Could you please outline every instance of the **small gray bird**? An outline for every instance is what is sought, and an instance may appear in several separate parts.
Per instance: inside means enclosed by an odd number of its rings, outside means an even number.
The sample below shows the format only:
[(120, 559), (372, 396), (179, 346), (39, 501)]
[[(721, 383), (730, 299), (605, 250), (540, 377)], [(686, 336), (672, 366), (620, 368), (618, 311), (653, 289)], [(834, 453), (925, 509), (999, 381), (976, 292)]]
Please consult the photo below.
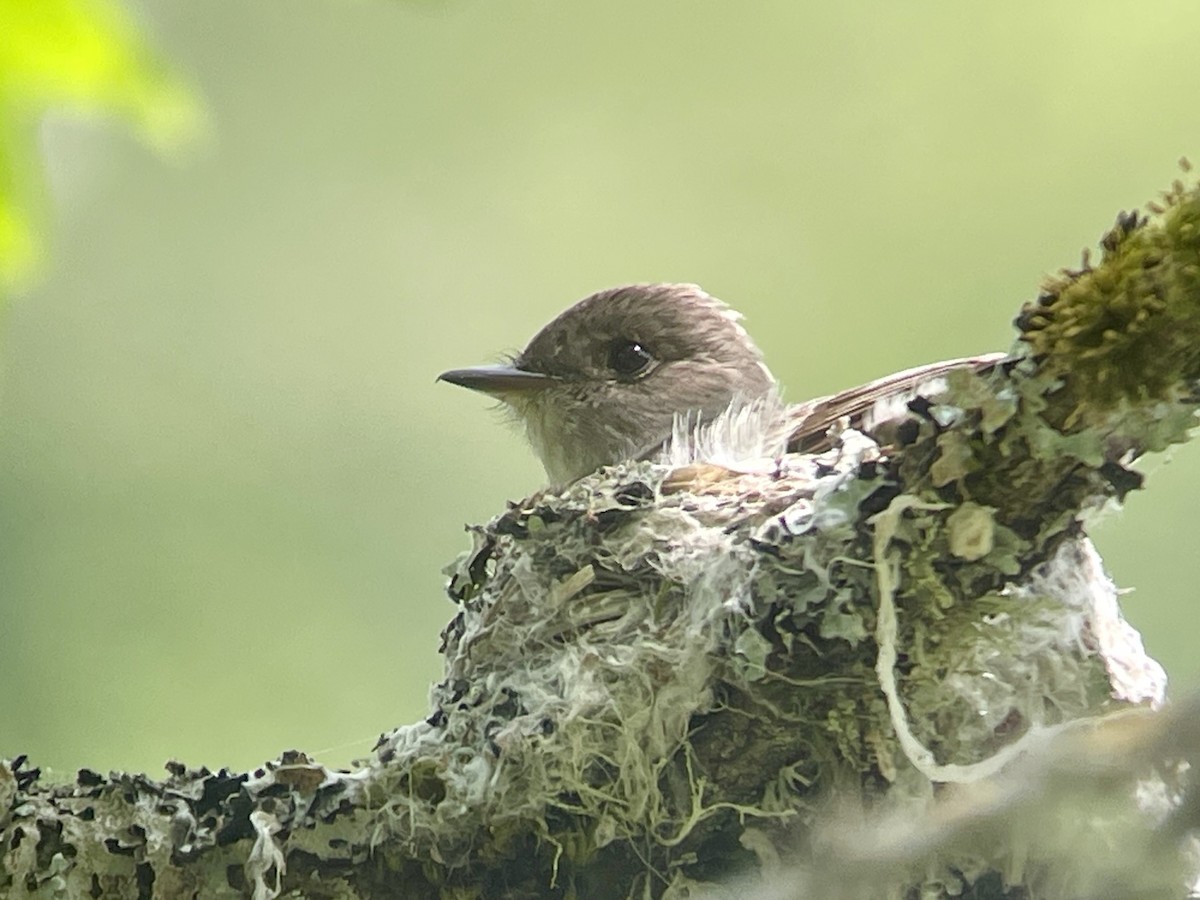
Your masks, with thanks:
[(947, 361), (902, 372), (852, 390), (788, 407), (780, 401), (777, 383), (735, 311), (693, 284), (633, 284), (598, 292), (579, 301), (545, 326), (509, 364), (456, 369), (442, 373), (438, 379), (480, 391), (501, 400), (519, 419), (552, 484), (564, 485), (609, 464), (659, 455), (676, 465), (697, 461), (736, 464), (739, 458), (774, 456), (789, 450), (807, 452), (823, 448), (829, 428), (845, 416), (856, 427), (868, 427), (888, 400), (901, 402), (945, 388), (938, 377), (958, 368), (984, 369), (1005, 358), (1000, 354)]

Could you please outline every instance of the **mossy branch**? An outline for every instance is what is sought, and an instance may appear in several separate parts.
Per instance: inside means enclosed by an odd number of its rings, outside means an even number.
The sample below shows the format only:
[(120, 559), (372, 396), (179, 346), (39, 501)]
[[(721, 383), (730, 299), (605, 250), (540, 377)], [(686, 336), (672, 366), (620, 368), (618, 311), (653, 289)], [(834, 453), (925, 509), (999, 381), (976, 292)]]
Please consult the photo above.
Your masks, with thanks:
[[(1117, 609), (1116, 594), (1084, 532), (1087, 513), (1141, 485), (1131, 458), (1187, 439), (1200, 406), (1200, 191), (1177, 184), (1153, 219), (1124, 214), (1104, 241), (1101, 260), (1054, 278), (1020, 315), (1014, 356), (988, 370), (953, 372), (944, 388), (867, 431), (841, 430), (824, 453), (789, 455), (757, 471), (633, 464), (606, 469), (559, 492), (531, 496), (472, 532), (474, 547), (447, 570), (460, 611), (444, 632), (445, 674), (428, 721), (396, 729), (352, 772), (334, 772), (292, 753), (251, 775), (172, 768), (166, 780), (82, 772), (74, 785), (46, 785), (21, 760), (0, 767), (0, 893), (7, 896), (610, 897), (720, 896), (718, 882), (766, 896), (1041, 896), (1177, 896), (1190, 873), (1195, 786), (1177, 761), (1200, 751), (1190, 720), (1162, 719), (1163, 677)], [(1045, 828), (1048, 816), (1088, 828)], [(1092, 760), (1092, 768), (1070, 772), (1069, 759)]]

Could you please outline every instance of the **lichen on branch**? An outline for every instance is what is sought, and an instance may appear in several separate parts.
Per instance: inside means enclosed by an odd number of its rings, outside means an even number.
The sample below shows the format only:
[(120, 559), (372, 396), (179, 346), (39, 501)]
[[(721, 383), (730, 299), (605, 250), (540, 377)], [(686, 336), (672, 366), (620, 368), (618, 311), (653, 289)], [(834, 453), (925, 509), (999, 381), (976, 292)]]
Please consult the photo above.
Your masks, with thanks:
[[(1098, 262), (1053, 278), (1018, 318), (1019, 337), (1009, 359), (949, 373), (941, 391), (919, 397), (870, 427), (837, 422), (819, 452), (786, 454), (764, 466), (624, 464), (518, 502), (472, 533), (472, 547), (449, 567), (449, 591), (459, 610), (444, 632), (445, 679), (433, 689), (430, 717), (383, 735), (372, 757), (350, 772), (333, 772), (296, 753), (251, 775), (173, 769), (167, 780), (86, 774), (75, 785), (47, 786), (22, 764), (0, 768), (0, 890), (60, 891), (68, 896), (146, 895), (369, 897), (684, 897), (738, 874), (753, 880), (782, 869), (815, 872), (831, 860), (852, 861), (815, 895), (1007, 896), (1088, 896), (1120, 881), (1095, 855), (1114, 845), (1159, 848), (1150, 876), (1177, 883), (1187, 868), (1180, 848), (1195, 820), (1160, 839), (1146, 807), (1147, 785), (1156, 785), (1163, 815), (1195, 789), (1168, 756), (1198, 750), (1154, 738), (1119, 773), (1101, 772), (1091, 783), (1106, 801), (1084, 812), (1095, 840), (1019, 842), (1005, 826), (1069, 814), (1062, 791), (1047, 808), (1010, 788), (1016, 775), (1082, 726), (1139, 708), (1151, 712), (1163, 701), (1164, 676), (1120, 614), (1115, 592), (1086, 536), (1087, 516), (1141, 486), (1132, 458), (1188, 439), (1200, 404), (1200, 191), (1180, 185), (1153, 217), (1122, 215)], [(922, 840), (874, 839), (852, 852), (828, 838), (848, 806), (869, 824), (900, 816)], [(976, 798), (965, 808), (944, 806), (946, 795)]]

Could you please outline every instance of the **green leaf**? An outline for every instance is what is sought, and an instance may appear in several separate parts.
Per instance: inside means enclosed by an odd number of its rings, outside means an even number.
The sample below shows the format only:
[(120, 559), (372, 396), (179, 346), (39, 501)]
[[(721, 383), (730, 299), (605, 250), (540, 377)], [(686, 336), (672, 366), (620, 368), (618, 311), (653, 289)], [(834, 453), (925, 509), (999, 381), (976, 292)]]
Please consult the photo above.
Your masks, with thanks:
[(36, 269), (42, 241), (40, 172), (35, 149), (35, 131), (40, 117), (48, 110), (65, 109), (76, 114), (117, 116), (133, 126), (139, 137), (162, 154), (176, 153), (202, 129), (202, 112), (190, 92), (171, 76), (143, 44), (134, 25), (118, 6), (102, 0), (0, 0), (0, 155), (0, 296), (26, 281)]

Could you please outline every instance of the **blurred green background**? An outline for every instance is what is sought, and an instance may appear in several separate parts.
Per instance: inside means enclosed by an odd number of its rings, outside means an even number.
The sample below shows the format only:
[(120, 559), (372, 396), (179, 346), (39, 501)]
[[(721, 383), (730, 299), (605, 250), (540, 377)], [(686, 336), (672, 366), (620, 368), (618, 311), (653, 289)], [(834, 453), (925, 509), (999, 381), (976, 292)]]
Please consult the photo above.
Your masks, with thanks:
[[(434, 381), (437, 372), (518, 348), (561, 307), (600, 287), (636, 280), (696, 280), (738, 308), (795, 400), (923, 362), (1009, 346), (1012, 318), (1044, 273), (1075, 262), (1122, 210), (1142, 205), (1177, 175), (1177, 157), (1200, 154), (1196, 2), (852, 4), (517, 0), (461, 3), (322, 0), (145, 0), (132, 9), (151, 43), (206, 103), (212, 135), (183, 159), (164, 161), (113, 125), (53, 116), (39, 130), (52, 227), (41, 281), (12, 302), (3, 323), (0, 398), (0, 757), (22, 752), (66, 776), (79, 766), (158, 771), (165, 759), (246, 768), (295, 746), (339, 765), (366, 753), (378, 732), (425, 715), (427, 686), (439, 677), (438, 630), (453, 614), (439, 570), (469, 543), (461, 529), (540, 487), (539, 467), (482, 398)], [(1200, 452), (1184, 446), (1170, 462), (1148, 460), (1149, 488), (1095, 530), (1116, 581), (1136, 588), (1125, 607), (1180, 689), (1200, 683), (1192, 613)]]

